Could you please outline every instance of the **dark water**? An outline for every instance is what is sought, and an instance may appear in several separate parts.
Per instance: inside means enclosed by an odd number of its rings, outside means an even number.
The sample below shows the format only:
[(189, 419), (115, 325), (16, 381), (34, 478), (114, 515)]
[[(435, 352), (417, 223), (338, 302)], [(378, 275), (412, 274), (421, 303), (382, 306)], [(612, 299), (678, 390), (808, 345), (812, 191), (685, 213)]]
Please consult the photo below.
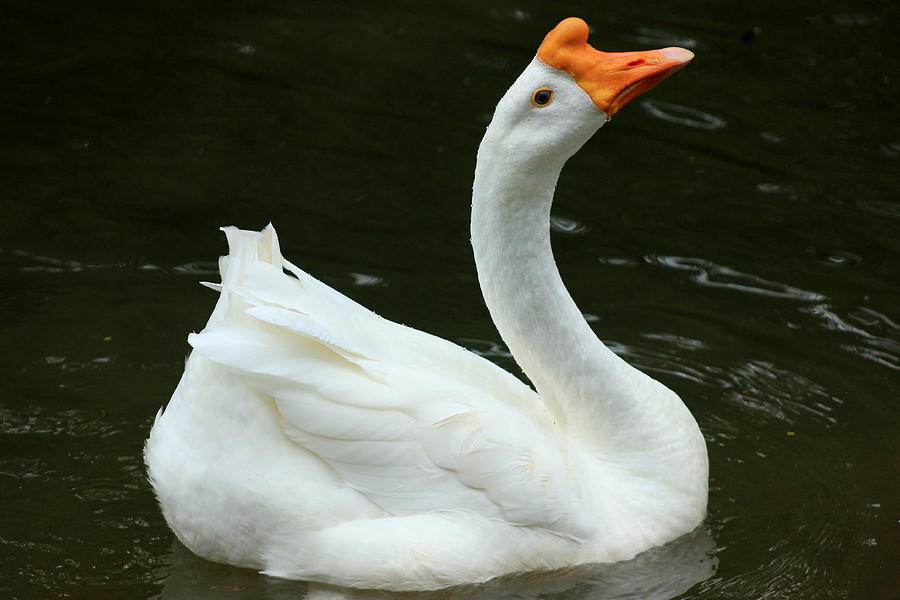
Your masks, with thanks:
[[(891, 2), (637, 3), (460, 2), (440, 9), (417, 3), (276, 2), (38, 3), (12, 0), (0, 16), (0, 285), (3, 395), (0, 404), (0, 598), (297, 598), (307, 587), (201, 561), (174, 545), (145, 480), (140, 452), (154, 413), (172, 392), (187, 351), (186, 333), (201, 328), (215, 296), (195, 282), (216, 277), (214, 258), (224, 250), (220, 224), (256, 228), (275, 221), (288, 258), (389, 318), (456, 340), (514, 370), (481, 303), (468, 250), (467, 218), (474, 152), (495, 102), (530, 58), (543, 35), (563, 16), (580, 15), (593, 24), (595, 45), (611, 51), (684, 44), (698, 55), (691, 66), (622, 112), (568, 165), (557, 194), (555, 249), (565, 279), (599, 335), (623, 355), (679, 392), (697, 417), (710, 445), (710, 512), (704, 529), (677, 547), (610, 570), (578, 570), (545, 580), (524, 579), (460, 592), (466, 597), (647, 598), (896, 598), (898, 546), (898, 372), (900, 365), (898, 12)], [(310, 597), (340, 597), (338, 591), (311, 587)]]

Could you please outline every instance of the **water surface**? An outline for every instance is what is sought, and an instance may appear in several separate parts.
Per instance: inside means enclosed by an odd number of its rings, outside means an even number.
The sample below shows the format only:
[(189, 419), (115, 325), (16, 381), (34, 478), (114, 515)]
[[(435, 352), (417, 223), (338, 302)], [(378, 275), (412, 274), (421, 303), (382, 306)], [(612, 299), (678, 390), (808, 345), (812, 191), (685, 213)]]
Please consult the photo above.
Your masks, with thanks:
[(174, 544), (145, 480), (140, 451), (153, 417), (180, 377), (188, 332), (202, 327), (215, 297), (196, 282), (216, 279), (215, 258), (225, 249), (218, 225), (278, 226), (286, 257), (385, 316), (454, 340), (518, 373), (483, 308), (472, 267), (466, 228), (474, 153), (493, 106), (533, 53), (542, 36), (563, 16), (580, 15), (593, 24), (593, 43), (610, 51), (683, 44), (698, 55), (691, 66), (621, 112), (564, 170), (554, 211), (554, 249), (565, 280), (597, 334), (627, 359), (676, 390), (697, 417), (710, 446), (710, 515), (695, 539), (634, 565), (458, 591), (464, 597), (890, 598), (897, 556), (898, 372), (900, 368), (900, 246), (897, 10), (890, 2), (758, 2), (722, 9), (701, 1), (616, 7), (593, 3), (465, 2), (429, 9), (418, 3), (285, 2), (30, 3), (14, 0), (5, 8), (0, 39), (0, 180), (0, 348), (6, 389), (0, 404), (0, 596), (15, 598), (278, 598), (339, 595), (337, 591), (275, 580), (198, 560)]

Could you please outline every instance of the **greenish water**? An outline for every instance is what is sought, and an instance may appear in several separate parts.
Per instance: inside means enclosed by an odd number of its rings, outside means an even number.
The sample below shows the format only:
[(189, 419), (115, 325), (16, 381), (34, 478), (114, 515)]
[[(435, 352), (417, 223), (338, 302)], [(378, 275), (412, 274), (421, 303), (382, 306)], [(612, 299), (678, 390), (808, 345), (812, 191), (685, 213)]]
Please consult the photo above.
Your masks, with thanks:
[[(12, 598), (297, 598), (308, 588), (201, 561), (174, 545), (146, 482), (140, 452), (153, 416), (180, 377), (188, 332), (202, 327), (215, 297), (195, 282), (216, 278), (215, 259), (225, 249), (219, 225), (278, 226), (286, 257), (388, 318), (455, 340), (517, 372), (491, 325), (475, 282), (466, 224), (475, 150), (496, 101), (528, 61), (545, 33), (563, 16), (582, 15), (594, 28), (592, 43), (606, 51), (685, 45), (698, 55), (693, 64), (620, 113), (568, 164), (557, 195), (554, 248), (564, 279), (599, 335), (626, 358), (679, 392), (696, 416), (708, 440), (711, 466), (710, 512), (704, 530), (678, 547), (611, 570), (579, 570), (548, 581), (518, 580), (461, 592), (466, 597), (890, 598), (896, 593), (900, 336), (900, 224), (897, 10), (891, 2), (752, 2), (726, 8), (705, 1), (622, 6), (582, 2), (461, 2), (438, 8), (415, 3), (276, 2), (30, 3), (12, 0), (0, 17), (0, 346), (4, 391), (0, 403), (0, 596)], [(310, 597), (338, 593), (313, 587)]]

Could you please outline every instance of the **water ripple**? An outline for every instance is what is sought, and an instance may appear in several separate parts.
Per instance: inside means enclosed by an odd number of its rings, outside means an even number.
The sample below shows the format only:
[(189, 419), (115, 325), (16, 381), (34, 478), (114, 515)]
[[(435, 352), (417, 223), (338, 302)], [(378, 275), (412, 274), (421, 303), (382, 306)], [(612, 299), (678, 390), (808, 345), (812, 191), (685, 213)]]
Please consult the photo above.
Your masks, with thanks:
[(829, 250), (822, 252), (811, 251), (810, 254), (821, 264), (831, 267), (845, 267), (857, 265), (863, 261), (862, 257), (849, 251), (839, 250)]
[(644, 27), (639, 27), (637, 31), (637, 35), (629, 36), (632, 39), (641, 44), (655, 47), (672, 46), (680, 46), (686, 48), (696, 48), (698, 45), (698, 41), (691, 37), (685, 36), (659, 29)]
[(808, 421), (810, 417), (826, 425), (833, 425), (837, 422), (832, 413), (835, 405), (841, 403), (840, 399), (828, 393), (824, 388), (805, 377), (776, 367), (772, 363), (756, 360), (744, 363), (731, 371), (730, 376), (733, 391), (728, 397), (731, 402), (743, 408), (749, 409), (792, 425)]
[[(74, 273), (88, 271), (117, 270), (164, 271), (168, 269), (152, 263), (127, 261), (108, 263), (84, 263), (74, 260), (57, 258), (33, 253), (20, 249), (9, 251), (12, 255), (26, 260), (29, 264), (23, 264), (17, 268), (21, 272), (68, 273)], [(198, 275), (218, 274), (218, 262), (201, 260), (188, 262), (171, 267), (171, 271), (179, 274)]]
[(204, 275), (214, 275), (219, 273), (217, 261), (193, 261), (174, 266), (172, 270), (177, 273), (195, 275), (199, 274)]
[(459, 338), (457, 342), (470, 351), (480, 356), (485, 357), (503, 358), (505, 359), (512, 358), (512, 354), (505, 345), (501, 342), (471, 338)]
[(513, 9), (493, 9), (488, 13), (495, 19), (516, 21), (520, 22), (532, 20), (531, 14), (519, 8)]
[(623, 357), (641, 370), (678, 377), (710, 388), (732, 388), (732, 384), (723, 369), (706, 365), (698, 361), (688, 359), (674, 351), (665, 349), (631, 346), (605, 339), (603, 343), (618, 355)]
[(842, 27), (867, 27), (877, 23), (881, 20), (877, 15), (868, 13), (838, 13), (831, 16), (831, 22), (836, 25)]
[[(894, 370), (900, 370), (900, 342), (887, 336), (898, 331), (900, 327), (894, 320), (879, 312), (866, 307), (858, 307), (843, 317), (833, 310), (831, 305), (822, 303), (806, 307), (804, 311), (819, 321), (824, 329), (854, 336), (858, 342), (840, 344), (841, 348), (858, 356)], [(868, 327), (886, 335), (878, 335), (864, 328)]]
[(859, 199), (856, 203), (859, 208), (865, 211), (876, 215), (894, 218), (900, 218), (900, 202), (896, 202), (888, 199)]
[(840, 347), (845, 350), (860, 357), (873, 362), (890, 369), (900, 371), (900, 357), (890, 353), (859, 345), (841, 344)]
[(354, 285), (361, 286), (387, 286), (388, 284), (384, 278), (369, 274), (353, 272), (350, 275)]
[(702, 111), (698, 109), (658, 100), (643, 100), (640, 104), (643, 109), (652, 116), (664, 121), (696, 129), (711, 131), (720, 130), (727, 127), (727, 120)]
[(90, 502), (115, 503), (128, 497), (130, 492), (124, 487), (119, 479), (110, 477), (95, 478), (88, 481), (82, 482), (73, 489), (74, 497), (81, 501)]
[[(498, 71), (502, 71), (508, 68), (509, 64), (509, 60), (507, 58), (500, 56), (491, 56), (481, 53), (465, 52), (464, 57), (472, 64), (481, 68), (485, 68)], [(487, 121), (490, 121), (490, 116), (487, 116)]]
[(48, 365), (54, 366), (66, 371), (97, 370), (114, 362), (113, 356), (98, 356), (91, 359), (82, 361), (68, 359), (67, 357), (54, 355), (48, 355), (44, 357), (44, 362)]
[[(86, 266), (77, 261), (56, 258), (32, 253), (22, 250), (12, 250), (10, 254), (28, 260), (33, 264), (22, 266), (19, 270), (25, 272), (76, 272), (84, 270)], [(91, 265), (86, 267), (91, 268)]]
[[(742, 597), (765, 598), (810, 597), (837, 598), (846, 596), (840, 592), (842, 578), (832, 556), (856, 556), (859, 561), (865, 560), (859, 555), (878, 541), (860, 536), (847, 535), (848, 531), (858, 530), (862, 522), (872, 518), (861, 506), (848, 506), (840, 491), (818, 488), (816, 478), (823, 474), (801, 469), (795, 476), (812, 488), (802, 510), (817, 517), (812, 519), (804, 515), (794, 527), (784, 528), (782, 519), (777, 516), (760, 515), (755, 522), (734, 523), (738, 527), (726, 526), (733, 531), (741, 530), (743, 539), (732, 539), (738, 546), (752, 543), (753, 539), (768, 541), (768, 546), (763, 546), (763, 559), (737, 574), (712, 578), (700, 584), (691, 597), (695, 599)], [(718, 533), (723, 537), (730, 537), (725, 533)]]
[(684, 350), (695, 350), (707, 348), (707, 346), (703, 341), (676, 335), (664, 333), (645, 333), (640, 335), (647, 339), (663, 341), (673, 345)]
[(0, 459), (0, 477), (25, 480), (46, 477), (58, 472), (57, 466), (51, 466), (45, 461), (41, 459), (29, 457), (13, 457), (15, 458)]
[(721, 397), (739, 410), (792, 425), (813, 420), (827, 427), (837, 423), (833, 413), (835, 406), (841, 404), (841, 400), (831, 394), (822, 386), (805, 377), (761, 360), (750, 360), (728, 367), (713, 366), (685, 355), (685, 348), (692, 351), (709, 350), (700, 342), (666, 334), (645, 334), (644, 337), (668, 343), (662, 347), (637, 347), (606, 340), (605, 345), (643, 371), (675, 377), (709, 388), (725, 390)]
[(222, 42), (218, 45), (224, 50), (245, 56), (253, 56), (256, 52), (257, 48), (252, 44), (241, 41), (230, 41), (226, 42)]
[(784, 298), (808, 301), (820, 301), (825, 299), (825, 295), (764, 279), (758, 276), (741, 272), (726, 266), (717, 264), (701, 258), (670, 256), (649, 255), (644, 258), (648, 263), (679, 270), (689, 271), (691, 281), (706, 287), (723, 288), (748, 293), (778, 298)]
[(633, 267), (638, 266), (641, 264), (638, 260), (628, 257), (601, 257), (597, 259), (601, 264), (613, 266), (618, 266)]
[(73, 437), (106, 437), (118, 434), (122, 432), (120, 425), (107, 422), (91, 413), (77, 410), (64, 410), (54, 414), (44, 414), (42, 407), (32, 406), (14, 408), (0, 407), (0, 434), (9, 435), (65, 435)]
[(587, 231), (587, 227), (580, 223), (574, 220), (562, 217), (551, 215), (550, 220), (550, 226), (553, 231), (561, 233), (572, 234), (580, 234)]

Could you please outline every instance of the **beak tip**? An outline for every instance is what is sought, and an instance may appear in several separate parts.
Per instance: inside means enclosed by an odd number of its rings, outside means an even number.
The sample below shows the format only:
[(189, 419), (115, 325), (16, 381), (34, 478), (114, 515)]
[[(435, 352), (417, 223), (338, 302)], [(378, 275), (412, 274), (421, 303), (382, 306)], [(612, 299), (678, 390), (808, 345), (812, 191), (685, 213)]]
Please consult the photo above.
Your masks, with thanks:
[(676, 61), (682, 64), (685, 64), (691, 61), (694, 57), (694, 53), (684, 48), (676, 47), (670, 47), (659, 50), (659, 52), (665, 57), (671, 60)]

